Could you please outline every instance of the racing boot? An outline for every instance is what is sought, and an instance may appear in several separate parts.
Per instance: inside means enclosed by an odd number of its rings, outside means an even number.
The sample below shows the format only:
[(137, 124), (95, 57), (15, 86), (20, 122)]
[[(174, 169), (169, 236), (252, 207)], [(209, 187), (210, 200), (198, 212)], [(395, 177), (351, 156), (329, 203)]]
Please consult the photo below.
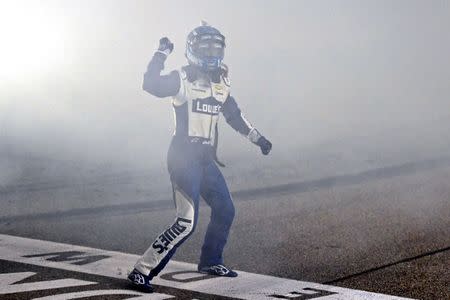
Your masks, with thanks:
[(221, 264), (216, 264), (218, 265), (204, 266), (198, 266), (198, 271), (203, 274), (207, 274), (216, 276), (231, 277), (236, 277), (238, 276), (237, 272), (236, 272), (225, 266)]
[(136, 269), (132, 269), (134, 270), (128, 275), (128, 280), (132, 283), (135, 288), (143, 292), (147, 293), (151, 293), (153, 292), (153, 288), (150, 282), (152, 278), (149, 276), (143, 274)]

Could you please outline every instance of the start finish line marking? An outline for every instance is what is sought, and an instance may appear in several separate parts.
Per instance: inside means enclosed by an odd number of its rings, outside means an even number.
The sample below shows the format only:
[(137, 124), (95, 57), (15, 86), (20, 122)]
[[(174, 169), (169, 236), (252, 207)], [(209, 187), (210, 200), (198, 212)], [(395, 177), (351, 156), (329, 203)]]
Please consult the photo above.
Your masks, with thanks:
[[(196, 297), (204, 299), (225, 298), (264, 300), (277, 299), (295, 299), (299, 300), (308, 299), (330, 300), (355, 299), (371, 299), (375, 300), (388, 299), (408, 299), (399, 297), (314, 283), (276, 277), (239, 271), (239, 277), (233, 278), (216, 277), (198, 273), (194, 264), (175, 261), (170, 261), (160, 276), (153, 279), (152, 283), (159, 286), (195, 293)], [(139, 257), (136, 255), (72, 245), (0, 234), (0, 259), (13, 262), (49, 268), (82, 273), (125, 280), (128, 273), (132, 268)], [(0, 270), (0, 297), (10, 290), (16, 292), (42, 288), (43, 283), (15, 283), (35, 274), (31, 272), (15, 272), (15, 270)], [(112, 295), (123, 293), (125, 291), (113, 290), (108, 291), (102, 290), (89, 292), (83, 291), (67, 294), (63, 296), (52, 296), (44, 299), (74, 299), (87, 296), (104, 295), (108, 292)], [(67, 278), (45, 282), (45, 286), (53, 288), (64, 286), (84, 286), (96, 284), (93, 282)], [(132, 291), (125, 292), (134, 299), (173, 299), (172, 295), (152, 294), (135, 298), (141, 294)], [(10, 273), (7, 277), (3, 274)]]

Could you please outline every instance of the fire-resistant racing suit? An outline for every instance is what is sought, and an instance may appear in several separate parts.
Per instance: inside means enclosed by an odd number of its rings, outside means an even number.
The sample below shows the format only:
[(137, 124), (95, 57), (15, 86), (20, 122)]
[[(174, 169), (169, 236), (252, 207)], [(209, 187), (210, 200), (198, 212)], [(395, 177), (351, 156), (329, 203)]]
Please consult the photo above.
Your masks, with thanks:
[(156, 52), (149, 64), (144, 76), (143, 89), (153, 95), (161, 98), (172, 97), (172, 103), (175, 114), (176, 128), (168, 152), (168, 169), (173, 189), (173, 196), (176, 207), (176, 220), (153, 243), (136, 264), (135, 268), (143, 274), (148, 274), (151, 278), (157, 275), (164, 267), (180, 245), (193, 233), (198, 217), (200, 195), (211, 208), (211, 216), (201, 251), (199, 266), (207, 266), (223, 264), (222, 254), (235, 213), (231, 196), (223, 176), (217, 165), (216, 149), (217, 145), (217, 124), (219, 117), (219, 112), (223, 114), (228, 124), (243, 135), (249, 138), (251, 142), (258, 144), (262, 136), (243, 116), (235, 100), (230, 94), (230, 84), (227, 67), (223, 64), (220, 69), (214, 72), (207, 72), (200, 70), (197, 66), (188, 65), (166, 75), (161, 75), (166, 57), (164, 53)]

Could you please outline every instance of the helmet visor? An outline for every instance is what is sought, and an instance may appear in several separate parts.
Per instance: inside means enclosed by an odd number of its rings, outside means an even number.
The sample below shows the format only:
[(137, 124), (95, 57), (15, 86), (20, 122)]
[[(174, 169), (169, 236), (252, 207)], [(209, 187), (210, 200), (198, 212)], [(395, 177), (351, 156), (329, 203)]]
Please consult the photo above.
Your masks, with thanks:
[(224, 56), (224, 43), (221, 41), (214, 39), (210, 39), (208, 40), (203, 40), (197, 43), (195, 51), (201, 57), (208, 57), (223, 58)]

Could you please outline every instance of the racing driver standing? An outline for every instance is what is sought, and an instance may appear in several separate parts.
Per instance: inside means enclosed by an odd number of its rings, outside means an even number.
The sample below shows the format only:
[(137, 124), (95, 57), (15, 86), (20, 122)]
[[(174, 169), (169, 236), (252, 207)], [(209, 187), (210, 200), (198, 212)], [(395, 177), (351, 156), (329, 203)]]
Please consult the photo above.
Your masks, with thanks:
[(223, 252), (235, 213), (233, 202), (225, 180), (217, 165), (224, 166), (217, 160), (218, 126), (219, 113), (222, 113), (226, 121), (230, 126), (259, 147), (265, 156), (270, 152), (272, 145), (262, 134), (245, 119), (238, 106), (235, 99), (230, 93), (230, 83), (227, 66), (223, 63), (225, 46), (225, 37), (215, 28), (203, 22), (200, 26), (191, 31), (187, 38), (185, 53), (188, 64), (165, 75), (161, 75), (166, 58), (173, 50), (174, 46), (167, 37), (160, 38), (159, 47), (150, 62), (144, 75), (143, 89), (154, 96), (161, 98), (170, 97), (175, 114), (175, 131), (168, 152), (167, 161), (176, 209), (176, 220), (161, 234), (156, 239), (135, 265), (128, 278), (137, 288), (146, 292), (152, 292), (151, 280), (163, 269), (178, 248), (194, 231), (198, 217), (200, 195), (211, 208), (211, 216), (202, 247), (198, 268), (199, 272), (211, 275), (231, 277), (239, 275), (223, 263)]

